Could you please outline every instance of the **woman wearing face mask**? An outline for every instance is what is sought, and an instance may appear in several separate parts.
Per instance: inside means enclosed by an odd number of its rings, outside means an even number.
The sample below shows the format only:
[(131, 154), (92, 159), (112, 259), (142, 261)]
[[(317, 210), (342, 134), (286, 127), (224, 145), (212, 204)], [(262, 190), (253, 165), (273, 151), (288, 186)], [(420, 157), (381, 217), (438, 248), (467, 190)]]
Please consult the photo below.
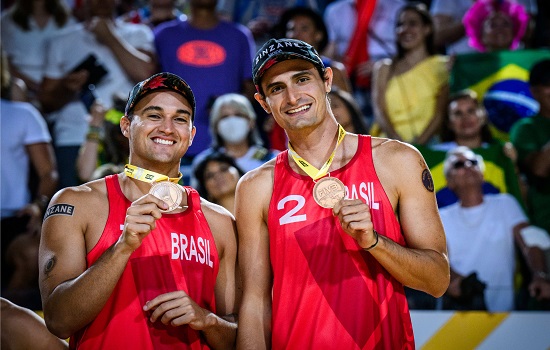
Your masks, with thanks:
[[(193, 161), (192, 166), (195, 170), (198, 164), (207, 156), (215, 152), (219, 152), (224, 153), (234, 158), (238, 166), (245, 172), (253, 169), (261, 165), (274, 157), (278, 152), (273, 150), (269, 150), (264, 147), (255, 123), (256, 121), (256, 115), (252, 106), (248, 99), (242, 95), (234, 93), (231, 93), (222, 95), (216, 99), (211, 109), (210, 116), (210, 131), (212, 135), (213, 144), (207, 149), (196, 156)], [(192, 185), (197, 185), (196, 178), (191, 178)]]

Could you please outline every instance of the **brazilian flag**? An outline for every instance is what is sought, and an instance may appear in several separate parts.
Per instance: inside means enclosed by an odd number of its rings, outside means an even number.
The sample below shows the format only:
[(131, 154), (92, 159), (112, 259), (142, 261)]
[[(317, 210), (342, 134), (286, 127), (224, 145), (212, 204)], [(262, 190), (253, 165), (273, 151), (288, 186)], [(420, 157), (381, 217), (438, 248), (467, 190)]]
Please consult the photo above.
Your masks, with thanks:
[[(482, 187), (484, 194), (508, 193), (515, 197), (522, 207), (525, 207), (520, 189), (518, 176), (513, 161), (504, 153), (504, 143), (497, 141), (491, 144), (485, 144), (481, 147), (472, 149), (473, 152), (483, 157), (485, 167), (483, 171), (484, 181)], [(447, 182), (443, 170), (443, 166), (447, 151), (457, 146), (446, 146), (444, 144), (432, 146), (415, 145), (422, 154), (429, 168), (433, 178), (438, 208), (442, 208), (458, 201), (458, 197), (447, 186)]]
[(507, 141), (510, 128), (519, 119), (535, 115), (538, 111), (539, 106), (530, 93), (528, 82), (530, 69), (538, 61), (550, 58), (550, 49), (538, 49), (536, 50), (500, 51), (492, 53), (477, 53), (458, 55), (452, 69), (450, 80), (450, 88), (452, 93), (465, 89), (470, 89), (476, 92), (480, 100), (488, 112), (489, 123), (493, 135), (500, 140)]

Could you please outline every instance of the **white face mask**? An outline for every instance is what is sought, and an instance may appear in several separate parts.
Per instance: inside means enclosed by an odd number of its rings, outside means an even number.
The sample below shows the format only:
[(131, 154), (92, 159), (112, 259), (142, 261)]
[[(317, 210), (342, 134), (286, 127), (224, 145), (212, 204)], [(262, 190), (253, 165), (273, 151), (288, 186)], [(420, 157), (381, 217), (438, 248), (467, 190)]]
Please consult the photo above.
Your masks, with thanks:
[(221, 138), (227, 143), (232, 144), (236, 144), (240, 143), (245, 140), (249, 133), (249, 120), (244, 117), (233, 115), (222, 118), (218, 123), (217, 127), (217, 131)]

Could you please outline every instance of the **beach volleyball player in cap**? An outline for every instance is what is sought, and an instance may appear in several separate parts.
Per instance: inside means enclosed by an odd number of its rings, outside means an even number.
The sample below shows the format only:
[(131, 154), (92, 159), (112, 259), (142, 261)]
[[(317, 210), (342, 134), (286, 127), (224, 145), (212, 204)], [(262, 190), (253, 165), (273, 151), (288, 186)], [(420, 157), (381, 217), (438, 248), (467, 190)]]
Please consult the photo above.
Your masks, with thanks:
[(239, 263), (243, 285), (243, 298), (239, 313), (238, 348), (247, 349), (414, 349), (414, 336), (403, 285), (440, 297), (449, 285), (449, 268), (444, 231), (438, 214), (431, 175), (421, 154), (410, 145), (393, 140), (346, 133), (336, 121), (327, 96), (332, 84), (332, 70), (324, 67), (316, 51), (306, 43), (290, 39), (271, 39), (257, 52), (253, 65), (253, 77), (257, 90), (256, 99), (286, 132), (289, 140), (288, 149), (263, 166), (244, 175), (238, 183), (236, 209), (239, 249)]
[(234, 345), (236, 333), (235, 308), (236, 233), (233, 217), (227, 210), (201, 199), (194, 189), (178, 185), (180, 160), (192, 142), (195, 132), (193, 124), (195, 101), (190, 87), (178, 76), (168, 73), (159, 73), (136, 85), (130, 93), (125, 114), (120, 123), (123, 134), (128, 138), (130, 147), (129, 163), (124, 172), (78, 186), (64, 189), (54, 196), (45, 214), (39, 255), (40, 283), (45, 320), (49, 330), (60, 338), (70, 338), (70, 347), (81, 349), (200, 349), (214, 348), (225, 349)]

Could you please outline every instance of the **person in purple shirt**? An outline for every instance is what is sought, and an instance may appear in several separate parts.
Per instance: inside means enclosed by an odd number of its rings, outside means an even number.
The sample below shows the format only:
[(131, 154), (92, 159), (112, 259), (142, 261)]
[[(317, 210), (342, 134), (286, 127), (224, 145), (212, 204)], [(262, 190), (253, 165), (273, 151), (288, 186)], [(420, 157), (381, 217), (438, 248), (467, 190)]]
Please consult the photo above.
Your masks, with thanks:
[(190, 0), (190, 13), (186, 21), (176, 20), (161, 24), (155, 30), (155, 45), (161, 70), (177, 74), (187, 81), (194, 89), (196, 101), (196, 116), (195, 121), (198, 132), (186, 156), (190, 158), (182, 161), (182, 171), (184, 178), (189, 175), (190, 167), (185, 167), (195, 155), (209, 147), (211, 140), (209, 133), (209, 108), (217, 96), (228, 93), (241, 93), (252, 99), (255, 90), (251, 79), (252, 59), (255, 48), (252, 34), (246, 27), (220, 19), (216, 12), (217, 0)]

